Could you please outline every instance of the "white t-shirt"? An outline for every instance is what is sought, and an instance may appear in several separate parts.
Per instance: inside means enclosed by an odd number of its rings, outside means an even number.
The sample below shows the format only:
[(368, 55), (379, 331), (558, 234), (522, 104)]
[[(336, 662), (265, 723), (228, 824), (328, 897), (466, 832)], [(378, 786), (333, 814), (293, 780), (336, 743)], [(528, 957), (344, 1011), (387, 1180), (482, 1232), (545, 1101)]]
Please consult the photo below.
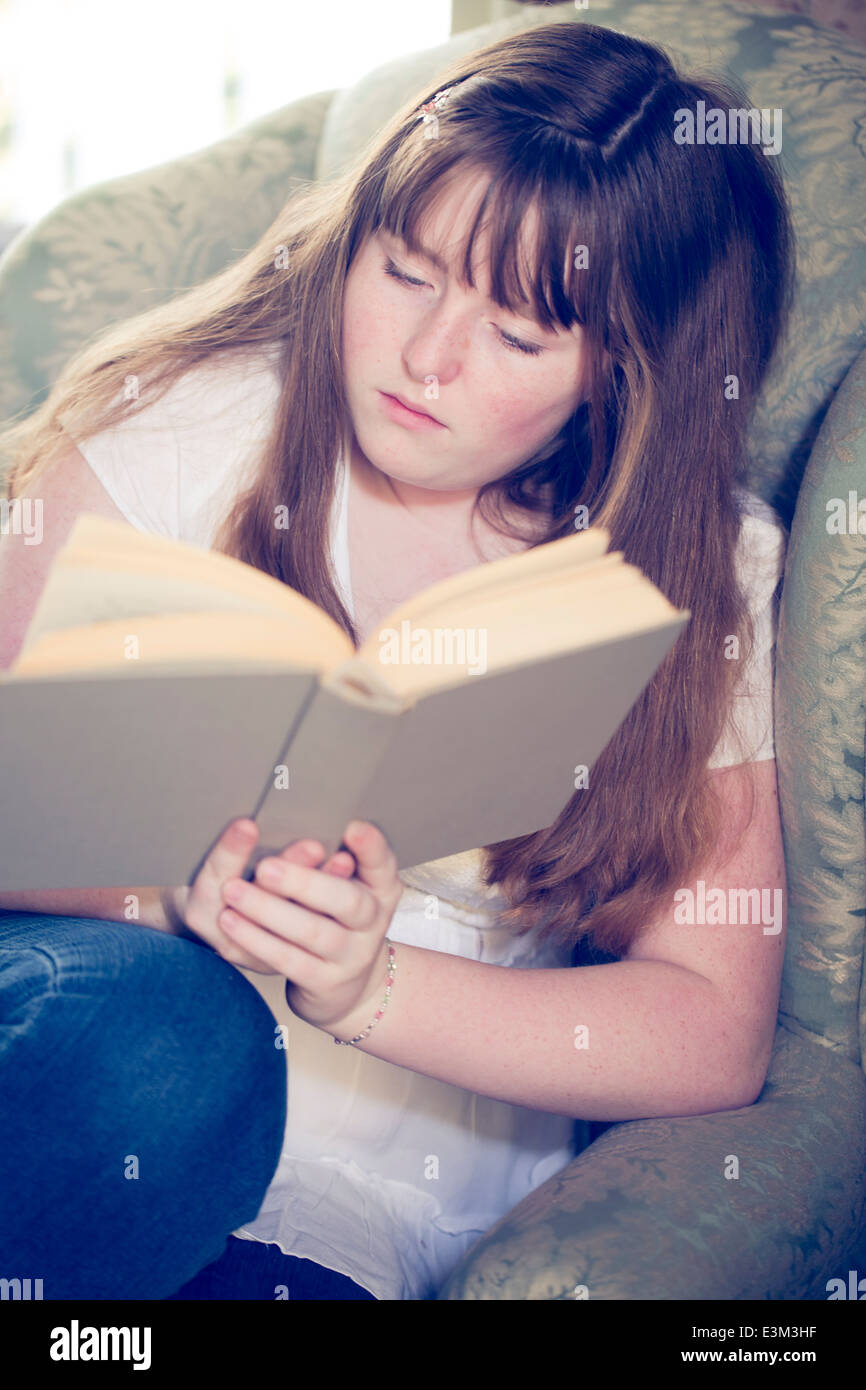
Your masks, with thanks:
[[(243, 972), (269, 1005), (287, 1040), (288, 1115), (281, 1158), (256, 1218), (234, 1234), (269, 1242), (347, 1275), (381, 1299), (430, 1299), (475, 1240), (526, 1195), (569, 1163), (575, 1152), (573, 1120), (491, 1099), (383, 1061), (357, 1048), (335, 1047), (331, 1036), (294, 1016), (285, 1001), (283, 977)], [(186, 373), (159, 402), (77, 446), (120, 511), (137, 528), (209, 548), (232, 497), (252, 480), (279, 396), (278, 344), (264, 351), (221, 356)], [(483, 851), (475, 849), (400, 871), (405, 890), (388, 932), (389, 939), (505, 966), (568, 967), (572, 956), (566, 947), (538, 944), (533, 933), (518, 937), (496, 924), (505, 902), (498, 885), (486, 887), (481, 876)], [(785, 534), (761, 499), (746, 493), (740, 556), (742, 578), (757, 620), (756, 649), (738, 701), (738, 718), (758, 759), (772, 758), (772, 654), (775, 636), (774, 593), (781, 569)], [(349, 611), (353, 612), (347, 529), (348, 454), (342, 450), (331, 524), (335, 579)], [(715, 750), (711, 767), (741, 761), (726, 737)]]

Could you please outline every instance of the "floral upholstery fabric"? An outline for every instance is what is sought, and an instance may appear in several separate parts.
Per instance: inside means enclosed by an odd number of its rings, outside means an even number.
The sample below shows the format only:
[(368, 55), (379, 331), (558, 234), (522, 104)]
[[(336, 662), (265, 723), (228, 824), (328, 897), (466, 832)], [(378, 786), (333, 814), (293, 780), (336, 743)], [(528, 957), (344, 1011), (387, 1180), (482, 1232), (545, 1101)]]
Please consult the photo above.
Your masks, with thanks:
[[(756, 1105), (720, 1114), (614, 1124), (595, 1139), (582, 1121), (583, 1153), (500, 1221), (464, 1258), (440, 1298), (824, 1298), (827, 1280), (866, 1267), (866, 1077), (866, 993), (863, 989), (866, 841), (864, 830), (864, 659), (866, 655), (866, 538), (829, 534), (826, 501), (866, 487), (864, 430), (866, 254), (864, 235), (866, 52), (797, 13), (709, 0), (597, 0), (584, 12), (570, 4), (536, 8), (383, 66), (347, 90), (309, 95), (201, 152), (76, 193), (19, 236), (0, 260), (0, 419), (35, 408), (65, 362), (103, 327), (162, 300), (223, 268), (260, 238), (295, 187), (340, 171), (405, 99), (436, 81), (451, 59), (507, 34), (550, 22), (594, 22), (663, 44), (685, 70), (729, 73), (743, 84), (753, 106), (783, 109), (781, 160), (798, 239), (799, 280), (794, 321), (752, 428), (752, 485), (792, 526), (782, 593), (776, 679), (776, 743), (789, 889), (789, 941), (776, 1042), (766, 1085)], [(738, 1178), (724, 1176), (732, 1155), (739, 1163)]]
[[(866, 731), (866, 350), (849, 371), (825, 419), (800, 490), (786, 558), (776, 655), (775, 710), (777, 761), (789, 895), (788, 941), (779, 1015), (786, 1026), (857, 1062), (866, 1059), (866, 991), (863, 986), (866, 915), (866, 830), (864, 824), (864, 735)], [(851, 507), (851, 496), (862, 503), (861, 531)], [(840, 512), (846, 529), (839, 535), (834, 521)]]
[(866, 1269), (866, 1085), (859, 1066), (779, 1027), (765, 1089), (756, 1105), (710, 1115), (640, 1120), (612, 1126), (567, 1167), (529, 1194), (473, 1246), (439, 1292), (438, 1299), (574, 1300), (824, 1299), (830, 1278), (847, 1278), (848, 1268)]
[[(80, 190), (14, 239), (0, 260), (0, 420), (26, 414), (41, 402), (63, 365), (104, 327), (163, 301), (218, 272), (253, 245), (297, 187), (312, 180), (321, 126), (333, 93), (327, 92), (303, 98), (208, 148), (155, 167)], [(0, 460), (4, 475), (9, 461)]]

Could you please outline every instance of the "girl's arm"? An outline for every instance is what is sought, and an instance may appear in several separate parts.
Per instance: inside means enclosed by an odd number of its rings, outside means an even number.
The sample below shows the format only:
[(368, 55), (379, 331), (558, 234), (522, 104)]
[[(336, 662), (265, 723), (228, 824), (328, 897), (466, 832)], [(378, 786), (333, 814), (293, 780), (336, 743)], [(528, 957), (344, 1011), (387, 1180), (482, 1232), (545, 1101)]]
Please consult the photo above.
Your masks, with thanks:
[(78, 516), (84, 512), (96, 513), (109, 519), (126, 521), (77, 448), (71, 445), (69, 452), (16, 496), (29, 500), (34, 526), (32, 535), (8, 529), (0, 538), (0, 670), (7, 671), (18, 655), (56, 555), (65, 543)]
[(168, 921), (161, 902), (161, 888), (149, 887), (65, 889), (0, 893), (0, 910), (116, 921), (128, 921), (178, 935), (178, 928)]
[[(390, 1000), (376, 1028), (357, 1046), (382, 1059), (497, 1099), (563, 1115), (608, 1121), (710, 1112), (752, 1104), (763, 1087), (775, 1032), (786, 926), (784, 865), (774, 759), (755, 764), (755, 812), (734, 857), (729, 852), (748, 808), (746, 771), (738, 766), (715, 772), (731, 837), (720, 846), (713, 864), (688, 886), (695, 896), (695, 911), (673, 901), (620, 962), (569, 969), (505, 968), (414, 946), (396, 944), (397, 971)], [(354, 1037), (368, 1025), (374, 1011), (368, 999), (327, 1031), (342, 1039)], [(710, 892), (721, 889), (727, 909), (738, 902), (740, 924), (713, 925)]]

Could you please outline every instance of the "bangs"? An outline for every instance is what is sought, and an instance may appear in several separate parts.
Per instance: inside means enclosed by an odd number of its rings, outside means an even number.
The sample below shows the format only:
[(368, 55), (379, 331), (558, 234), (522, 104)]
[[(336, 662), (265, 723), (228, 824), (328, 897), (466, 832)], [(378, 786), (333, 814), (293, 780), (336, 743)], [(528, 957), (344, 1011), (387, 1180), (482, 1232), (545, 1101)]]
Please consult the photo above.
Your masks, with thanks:
[[(484, 231), (488, 232), (487, 268), (492, 301), (510, 313), (533, 319), (548, 331), (585, 324), (586, 275), (574, 270), (574, 248), (580, 239), (586, 243), (586, 219), (580, 216), (572, 185), (567, 197), (563, 180), (555, 178), (553, 187), (545, 187), (546, 179), (538, 172), (512, 166), (503, 171), (492, 171), (462, 157), (431, 174), (429, 158), (414, 161), (401, 177), (392, 169), (381, 190), (379, 213), (372, 231), (382, 227), (402, 241), (412, 253), (423, 254), (424, 225), (442, 192), (461, 174), (486, 173), (489, 180), (474, 219), (457, 253), (458, 283), (476, 289), (472, 268), (476, 237)], [(585, 236), (578, 238), (577, 227), (582, 220)], [(535, 240), (529, 235), (534, 221)]]

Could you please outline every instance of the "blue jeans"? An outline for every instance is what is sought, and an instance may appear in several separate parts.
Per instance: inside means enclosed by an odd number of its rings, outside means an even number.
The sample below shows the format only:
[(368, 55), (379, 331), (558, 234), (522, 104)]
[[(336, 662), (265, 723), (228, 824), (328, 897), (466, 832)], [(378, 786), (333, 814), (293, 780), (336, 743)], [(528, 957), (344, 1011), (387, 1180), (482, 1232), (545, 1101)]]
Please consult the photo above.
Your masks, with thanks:
[(256, 1216), (280, 1157), (286, 1114), (285, 1050), (275, 1046), (275, 1021), (263, 998), (241, 974), (206, 945), (135, 924), (0, 910), (0, 1278), (42, 1280), (43, 1299), (276, 1298), (275, 1287), (287, 1285), (290, 1297), (373, 1298), (350, 1280), (309, 1261), (285, 1255), (275, 1246), (238, 1240), (229, 1234)]

